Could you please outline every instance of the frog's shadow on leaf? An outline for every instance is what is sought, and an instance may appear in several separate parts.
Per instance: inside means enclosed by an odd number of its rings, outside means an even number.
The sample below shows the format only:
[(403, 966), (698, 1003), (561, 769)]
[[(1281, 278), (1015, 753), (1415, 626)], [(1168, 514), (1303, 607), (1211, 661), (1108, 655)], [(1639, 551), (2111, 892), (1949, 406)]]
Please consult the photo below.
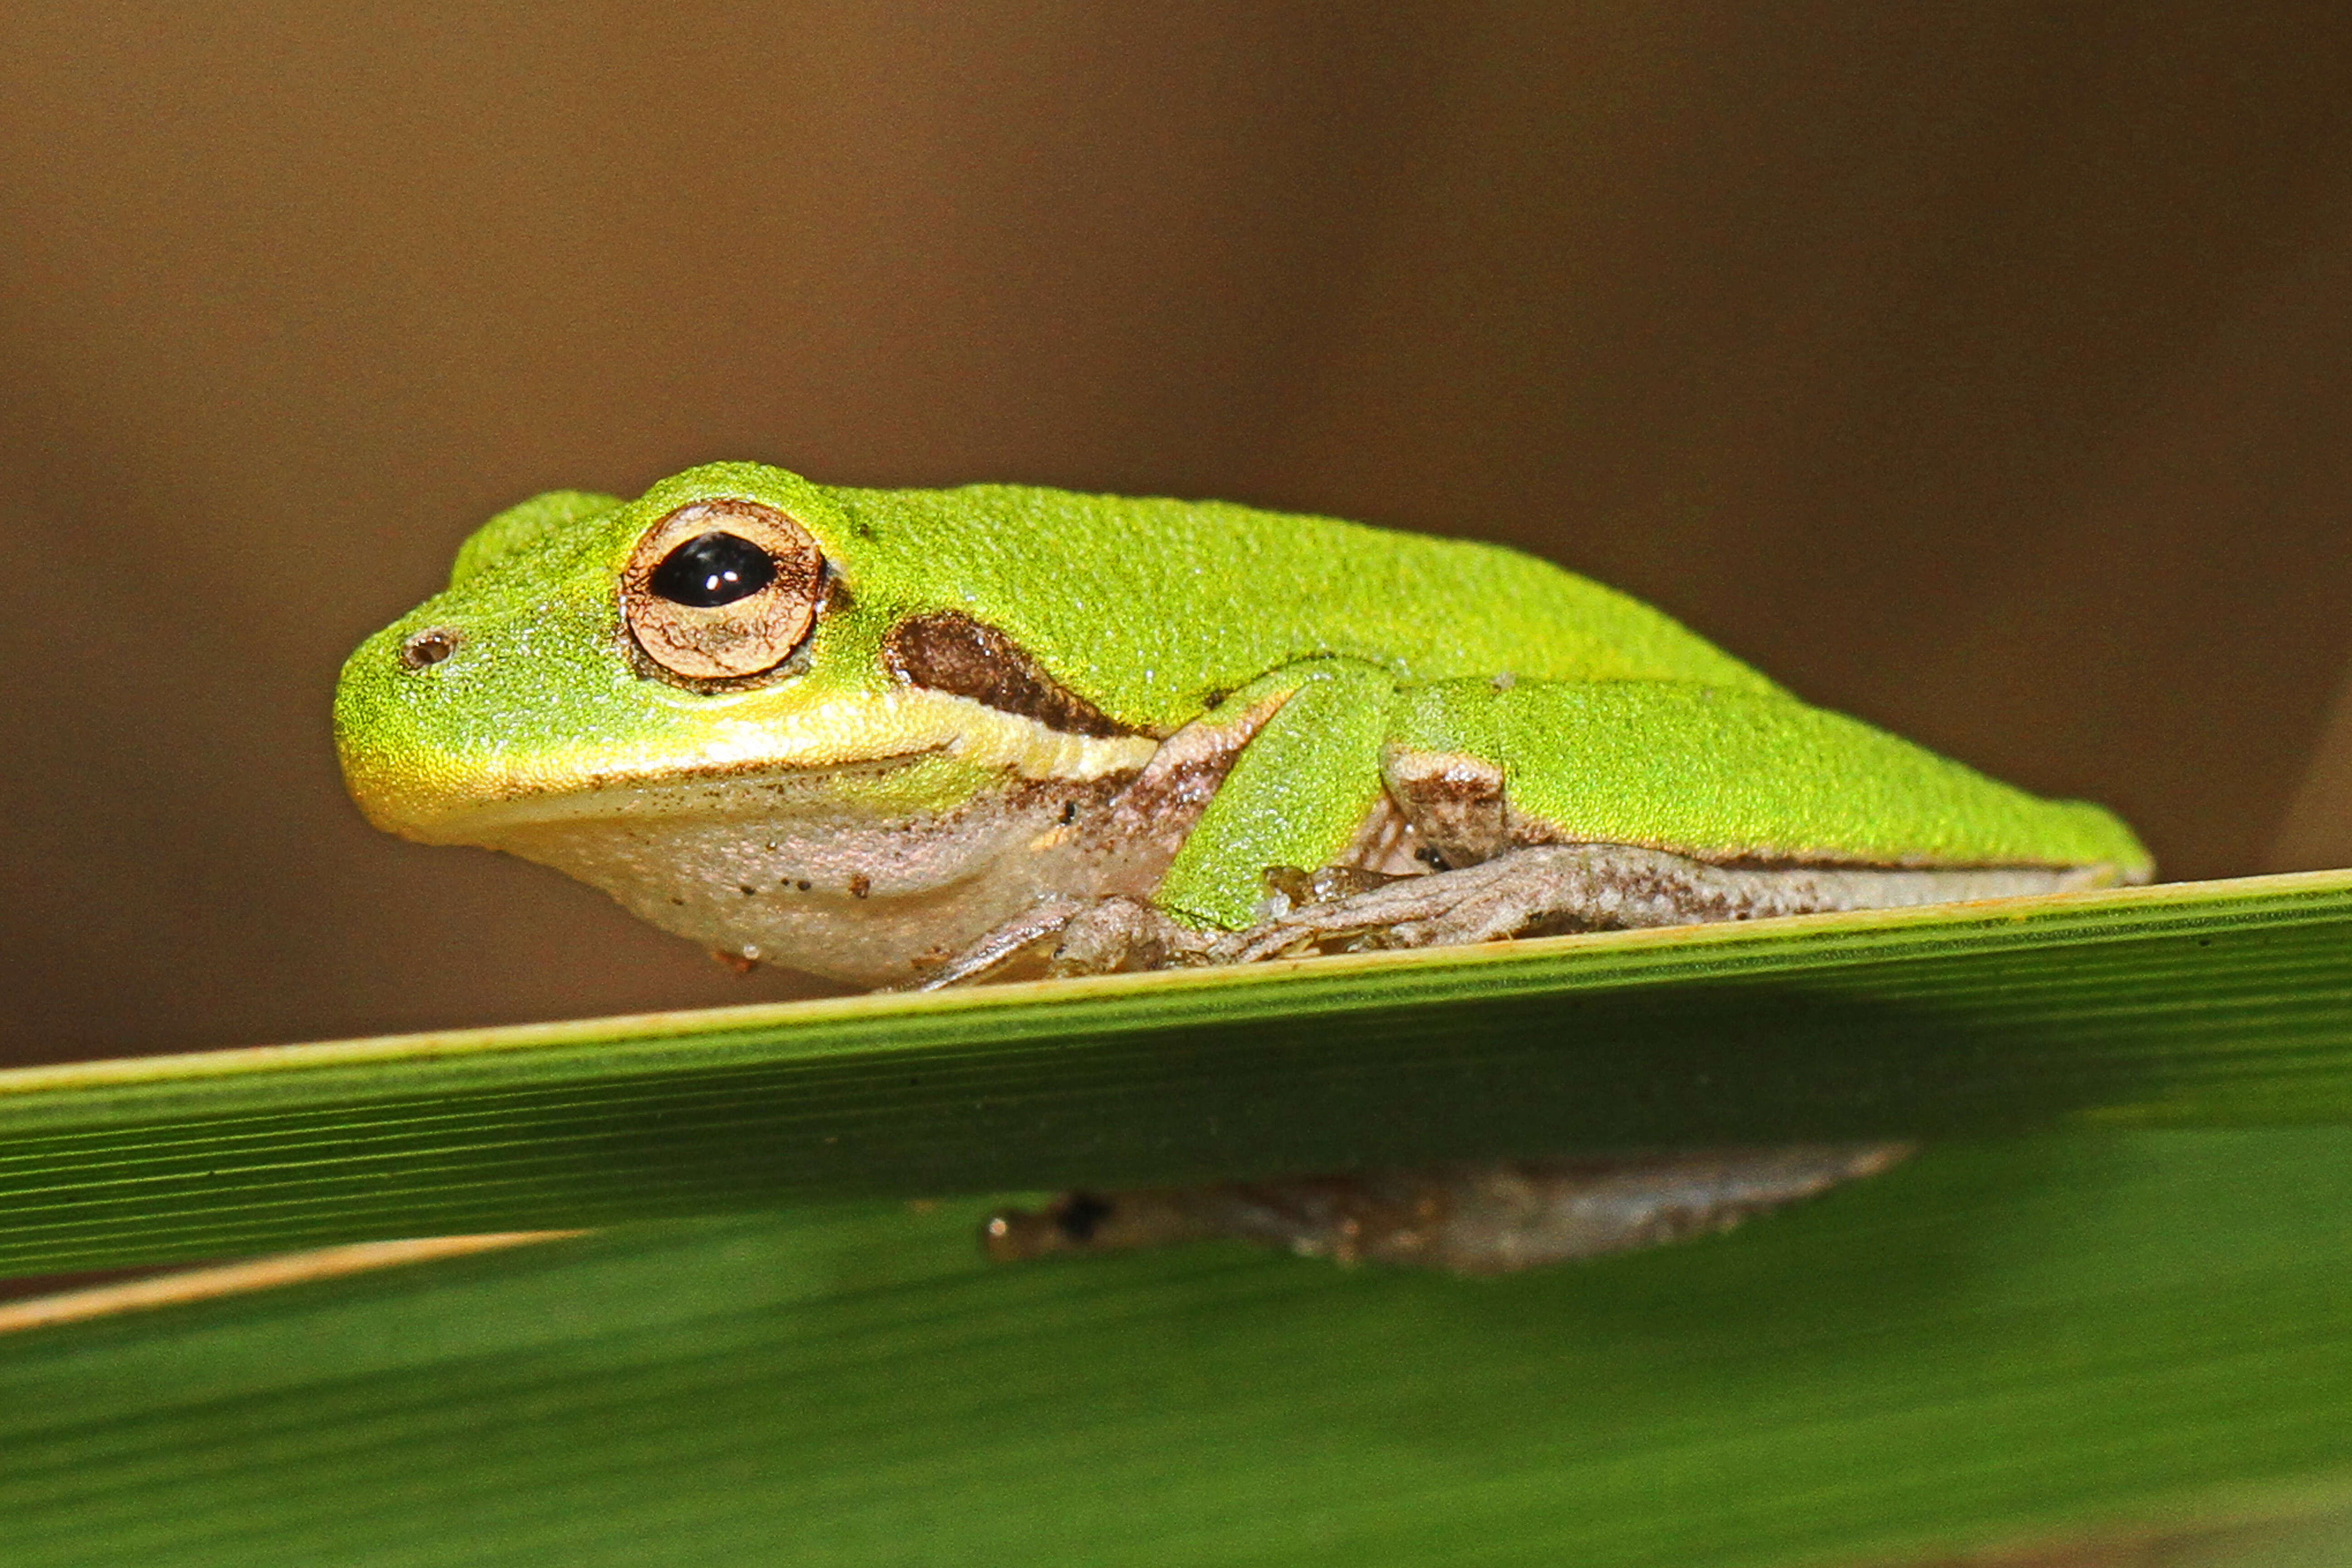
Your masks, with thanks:
[[(1253, 1269), (1238, 1244), (1215, 1243), (1174, 1253), (1031, 1265), (1038, 1272), (1101, 1268), (1106, 1289), (1233, 1268), (1267, 1271), (1265, 1293), (1245, 1301), (1223, 1289), (1201, 1306), (1218, 1314), (1303, 1313), (1337, 1332), (1376, 1332), (1441, 1363), (1474, 1344), (1486, 1352), (1513, 1346), (1530, 1366), (1567, 1357), (1609, 1368), (1622, 1360), (1677, 1367), (1677, 1375), (1801, 1379), (1814, 1358), (1843, 1359), (1855, 1343), (1916, 1323), (1965, 1316), (1998, 1269), (1983, 1261), (2014, 1242), (2018, 1226), (2043, 1228), (2042, 1196), (2102, 1184), (2100, 1156), (2054, 1138), (1927, 1149), (1907, 1165), (1713, 1237), (1483, 1279), (1369, 1266), (1347, 1270), (1316, 1259), (1268, 1259)], [(1616, 1396), (1596, 1385), (1593, 1398)]]

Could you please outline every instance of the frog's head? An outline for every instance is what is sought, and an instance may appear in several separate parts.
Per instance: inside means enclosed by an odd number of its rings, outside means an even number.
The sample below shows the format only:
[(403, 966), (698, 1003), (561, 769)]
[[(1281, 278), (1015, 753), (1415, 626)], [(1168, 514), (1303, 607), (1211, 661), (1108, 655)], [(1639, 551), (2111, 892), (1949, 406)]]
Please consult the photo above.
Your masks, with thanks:
[(854, 515), (840, 495), (773, 467), (724, 462), (667, 479), (635, 502), (571, 491), (541, 496), (490, 520), (460, 550), (448, 589), (363, 643), (343, 668), (335, 708), (338, 746), (352, 795), (377, 826), (425, 841), (506, 846), (514, 834), (570, 821), (679, 809), (680, 789), (701, 791), (698, 809), (732, 810), (782, 784), (870, 810), (940, 810), (1005, 773), (1070, 777), (1134, 766), (1138, 742), (1050, 727), (990, 708), (915, 665), (939, 650), (954, 572), (926, 557), (925, 543)]

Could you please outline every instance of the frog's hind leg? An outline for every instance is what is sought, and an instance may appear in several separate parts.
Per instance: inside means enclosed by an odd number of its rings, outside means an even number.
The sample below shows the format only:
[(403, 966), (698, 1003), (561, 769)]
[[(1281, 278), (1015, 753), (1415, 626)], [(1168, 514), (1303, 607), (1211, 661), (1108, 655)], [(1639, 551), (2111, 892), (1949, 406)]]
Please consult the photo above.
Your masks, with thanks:
[[(1895, 806), (1842, 799), (1822, 760), (1835, 741), (1865, 752), (1876, 771), (1909, 779), (1896, 796), (1930, 820), (1905, 826), (1905, 844), (1931, 844), (1941, 807), (2063, 815), (2073, 808), (2030, 801), (1895, 740), (1792, 705), (1653, 683), (1450, 682), (1413, 690), (1393, 718), (1381, 752), (1381, 803), (1349, 864), (1392, 874), (1355, 888), (1279, 871), (1271, 882), (1279, 898), (1258, 923), (1212, 948), (1213, 961), (1249, 962), (1307, 951), (1444, 945), (1565, 931), (1653, 927), (1958, 901), (2108, 886), (2125, 874), (2116, 862), (2040, 863), (1990, 852), (1999, 837), (1983, 839), (1986, 860), (1937, 866), (1902, 863), (1909, 852), (1887, 854), (1887, 821), (1904, 822)], [(1834, 858), (1778, 846), (1843, 845)]]
[(1010, 1260), (1067, 1252), (1106, 1251), (1219, 1237), (1237, 1238), (1339, 1261), (1426, 1267), (1464, 1274), (1500, 1273), (1721, 1232), (1754, 1215), (1885, 1170), (1909, 1154), (1907, 1143), (1857, 1143), (1706, 1151), (1603, 1160), (1517, 1160), (1192, 1188), (1066, 1194), (1043, 1210), (1000, 1212), (983, 1228), (983, 1243), (992, 1257)]
[(1636, 845), (1576, 844), (1517, 847), (1479, 864), (1385, 882), (1377, 887), (1287, 910), (1213, 945), (1212, 962), (1244, 963), (1315, 951), (1447, 945), (1577, 931), (1643, 928), (1746, 920), (1804, 912), (1907, 906), (2098, 887), (2106, 880), (2102, 868), (1989, 868), (1916, 869), (1857, 867), (1726, 867)]

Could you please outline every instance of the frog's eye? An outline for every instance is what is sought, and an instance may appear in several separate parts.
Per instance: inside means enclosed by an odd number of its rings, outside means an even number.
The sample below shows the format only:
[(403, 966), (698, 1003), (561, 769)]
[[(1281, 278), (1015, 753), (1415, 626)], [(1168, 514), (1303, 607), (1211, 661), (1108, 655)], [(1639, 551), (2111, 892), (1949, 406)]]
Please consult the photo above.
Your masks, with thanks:
[(791, 518), (761, 503), (731, 500), (692, 503), (669, 513), (643, 534), (621, 576), (620, 597), (623, 619), (638, 647), (660, 669), (691, 679), (731, 679), (764, 673), (787, 660), (810, 632), (822, 587), (823, 558), (813, 537)]
[(768, 586), (776, 577), (775, 563), (762, 548), (736, 534), (711, 531), (696, 536), (668, 552), (653, 572), (647, 583), (655, 595), (677, 605), (691, 607), (714, 607), (744, 599)]

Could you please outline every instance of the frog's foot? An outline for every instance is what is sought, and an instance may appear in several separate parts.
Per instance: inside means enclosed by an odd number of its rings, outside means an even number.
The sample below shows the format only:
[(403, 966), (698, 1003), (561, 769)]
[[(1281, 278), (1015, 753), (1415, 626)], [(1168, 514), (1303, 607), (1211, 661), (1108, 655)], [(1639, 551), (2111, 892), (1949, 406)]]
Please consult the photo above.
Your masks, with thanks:
[(1727, 1230), (1748, 1217), (1885, 1170), (1912, 1152), (1906, 1142), (1794, 1145), (1598, 1160), (1519, 1160), (1213, 1186), (1063, 1194), (1042, 1211), (1003, 1211), (985, 1223), (982, 1245), (992, 1258), (1013, 1260), (1066, 1252), (1114, 1250), (1220, 1237), (1243, 1239), (1350, 1264), (1365, 1261), (1433, 1268), (1464, 1274), (1502, 1273)]
[(1521, 847), (1470, 867), (1396, 879), (1297, 908), (1284, 890), (1297, 874), (1276, 871), (1271, 918), (1211, 945), (1209, 963), (1247, 963), (1307, 952), (1446, 945), (1576, 931), (1668, 926), (1829, 910), (1897, 907), (2064, 890), (2103, 885), (2111, 878), (2106, 867), (1919, 869), (1858, 867), (1726, 867), (1636, 846), (1577, 844)]
[(1079, 900), (1056, 899), (1045, 900), (992, 930), (914, 984), (911, 989), (928, 991), (977, 982), (1026, 977), (1024, 971), (1034, 969), (1046, 943), (1055, 939), (1086, 907)]
[(1097, 900), (1067, 923), (1048, 963), (1048, 973), (1057, 977), (1186, 966), (1203, 963), (1216, 933), (1202, 931), (1176, 921), (1148, 901), (1114, 896)]
[(1177, 921), (1145, 900), (1116, 896), (1089, 900), (1049, 900), (998, 927), (920, 982), (919, 989), (929, 990), (967, 983), (1046, 975), (1060, 977), (1173, 967), (1202, 963), (1216, 933), (1201, 931)]

